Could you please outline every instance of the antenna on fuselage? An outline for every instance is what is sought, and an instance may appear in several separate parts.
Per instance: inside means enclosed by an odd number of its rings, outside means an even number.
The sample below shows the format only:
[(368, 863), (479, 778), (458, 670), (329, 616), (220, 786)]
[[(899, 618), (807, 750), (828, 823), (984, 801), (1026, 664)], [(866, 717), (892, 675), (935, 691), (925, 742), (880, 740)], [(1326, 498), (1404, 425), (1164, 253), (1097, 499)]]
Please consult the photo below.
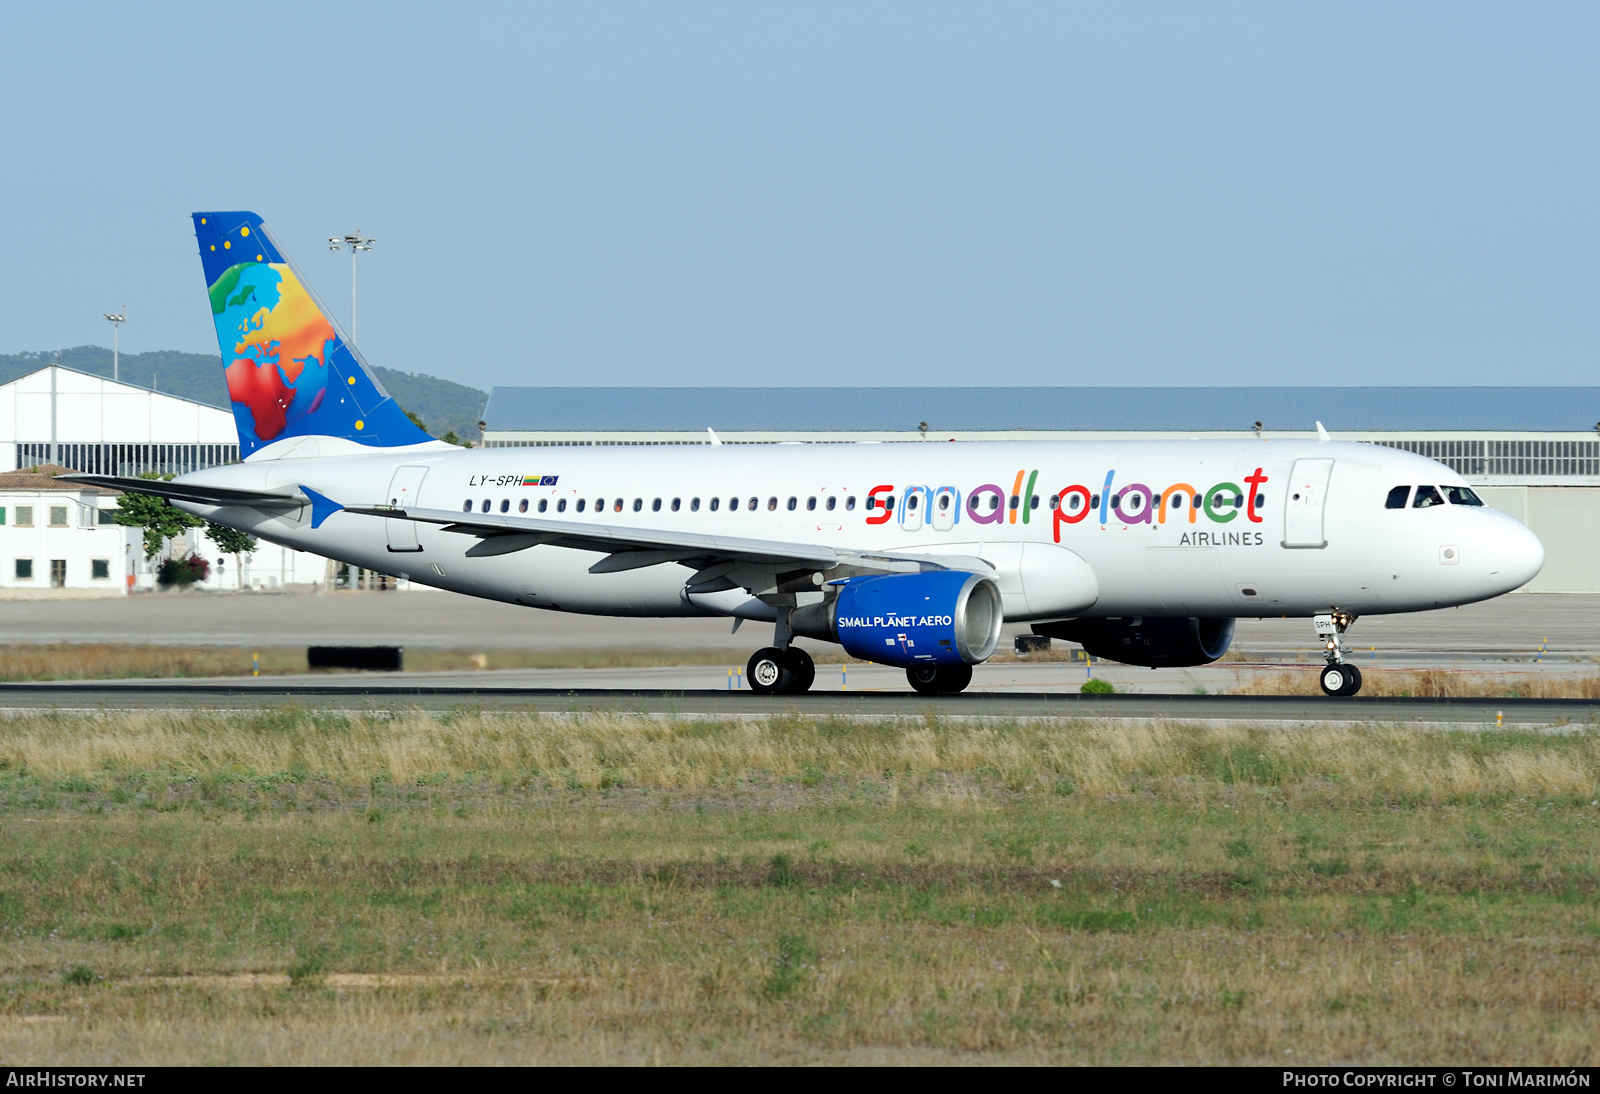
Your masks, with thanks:
[(1325, 443), (1330, 442), (1331, 438), (1321, 421), (1315, 421), (1318, 443)]
[(723, 442), (719, 439), (712, 428), (708, 427), (707, 431), (709, 438), (709, 443), (713, 446), (721, 446)]

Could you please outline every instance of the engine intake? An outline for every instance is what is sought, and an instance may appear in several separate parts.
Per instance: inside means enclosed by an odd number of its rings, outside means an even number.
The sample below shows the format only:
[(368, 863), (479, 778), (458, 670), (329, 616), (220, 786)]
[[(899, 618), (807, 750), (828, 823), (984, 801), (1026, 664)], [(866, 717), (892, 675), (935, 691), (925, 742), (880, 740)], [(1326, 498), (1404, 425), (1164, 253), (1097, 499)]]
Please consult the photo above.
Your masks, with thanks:
[(789, 620), (795, 634), (840, 643), (849, 653), (864, 660), (896, 666), (978, 664), (991, 656), (997, 645), (1003, 620), (1001, 591), (993, 578), (964, 571), (943, 570), (919, 573), (849, 578), (837, 584), (837, 595), (822, 603), (795, 608)]
[(1031, 629), (1036, 634), (1078, 642), (1091, 655), (1127, 664), (1151, 667), (1186, 667), (1210, 663), (1224, 655), (1230, 646), (1235, 627), (1234, 618), (1144, 618), (1082, 619), (1034, 624)]

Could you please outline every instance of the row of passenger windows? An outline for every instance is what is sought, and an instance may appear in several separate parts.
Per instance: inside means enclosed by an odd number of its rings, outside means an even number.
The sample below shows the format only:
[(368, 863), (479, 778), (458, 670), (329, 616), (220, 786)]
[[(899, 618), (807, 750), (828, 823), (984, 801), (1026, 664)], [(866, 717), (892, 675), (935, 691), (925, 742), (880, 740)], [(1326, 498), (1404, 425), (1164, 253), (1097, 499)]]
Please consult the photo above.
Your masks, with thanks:
[[(1421, 485), (1416, 488), (1411, 507), (1420, 509), (1445, 504), (1447, 499), (1450, 504), (1469, 506), (1483, 506), (1484, 502), (1467, 486), (1447, 486), (1440, 488), (1430, 485)], [(1413, 488), (1407, 484), (1393, 487), (1389, 492), (1386, 501), (1386, 509), (1405, 509)]]
[[(645, 499), (633, 498), (630, 506), (626, 499), (619, 497), (611, 501), (611, 512), (622, 512), (630, 507), (633, 512), (643, 512)], [(727, 501), (727, 508), (732, 512), (743, 507), (753, 511), (761, 507), (758, 496), (745, 499), (731, 496)], [(553, 508), (550, 499), (539, 499), (536, 512), (567, 512), (568, 499), (555, 499)], [(839, 497), (831, 496), (823, 500), (822, 509), (832, 511), (838, 507)], [(573, 509), (581, 514), (589, 508), (589, 499), (579, 498), (573, 504)], [(592, 511), (599, 513), (606, 510), (607, 498), (595, 498)], [(683, 509), (683, 498), (672, 498), (667, 507), (674, 513)], [(480, 512), (489, 513), (495, 508), (494, 502), (488, 498), (481, 500)], [(698, 512), (703, 500), (694, 496), (688, 503), (688, 512)], [(707, 504), (709, 511), (718, 511), (722, 505), (721, 497), (712, 497)], [(770, 512), (779, 509), (779, 498), (769, 496), (765, 506)], [(856, 509), (856, 496), (847, 496), (842, 507), (847, 511)], [(498, 504), (498, 512), (509, 513), (511, 508), (511, 499), (502, 499)], [(661, 512), (664, 499), (654, 498), (649, 505), (652, 512)], [(818, 509), (819, 498), (806, 498), (805, 509), (811, 511)], [(789, 497), (785, 507), (791, 511), (799, 509), (799, 498)], [(531, 501), (525, 498), (518, 503), (517, 512), (528, 513)], [(463, 512), (472, 512), (475, 503), (469, 499), (464, 502)], [(867, 508), (873, 508), (873, 499), (868, 499)]]
[[(1001, 496), (988, 491), (968, 496), (968, 507), (971, 512), (994, 511), (1000, 507)], [(1114, 495), (1110, 500), (1110, 508), (1137, 514), (1144, 506), (1143, 494), (1133, 493), (1123, 497)], [(627, 499), (619, 497), (610, 501), (611, 512), (644, 512), (644, 498)], [(1221, 493), (1213, 501), (1213, 508), (1243, 508), (1246, 495)], [(726, 504), (729, 512), (745, 508), (753, 512), (762, 506), (759, 497), (740, 498), (728, 497)], [(476, 504), (481, 513), (511, 512), (511, 499), (501, 499), (497, 506), (493, 499), (485, 498)], [(539, 499), (535, 511), (563, 513), (568, 510), (568, 499), (547, 499)], [(893, 495), (882, 498), (867, 497), (864, 508), (893, 511)], [(1084, 505), (1081, 493), (1071, 493), (1064, 501), (1069, 512), (1077, 512)], [(942, 513), (951, 506), (951, 494), (941, 491), (934, 503)], [(835, 511), (841, 499), (835, 495), (820, 499), (822, 510)], [(1168, 500), (1171, 509), (1182, 509), (1189, 495), (1179, 494)], [(589, 509), (590, 499), (578, 498), (572, 504), (575, 512), (582, 513)], [(791, 495), (782, 506), (787, 511), (800, 509), (800, 498)], [(911, 493), (906, 504), (908, 510), (917, 511), (921, 493)], [(593, 511), (598, 514), (607, 510), (607, 498), (593, 499)], [(857, 499), (854, 495), (843, 497), (843, 509), (850, 512), (856, 508)], [(683, 498), (672, 498), (666, 507), (673, 513), (683, 509)], [(780, 510), (780, 498), (770, 495), (765, 506), (768, 511)], [(820, 500), (813, 496), (804, 500), (805, 511), (816, 511)], [(711, 497), (706, 506), (714, 512), (722, 508), (723, 498)], [(688, 512), (699, 512), (702, 498), (695, 497), (688, 500)], [(661, 512), (664, 504), (663, 498), (653, 498), (649, 507), (651, 512)], [(531, 502), (525, 498), (517, 503), (517, 513), (529, 513)], [(1022, 497), (1014, 495), (1009, 498), (1009, 509), (1016, 510), (1021, 507)], [(1041, 497), (1034, 495), (1027, 499), (1028, 509), (1039, 509)], [(1190, 503), (1197, 509), (1204, 505), (1203, 495), (1194, 494)], [(1265, 508), (1266, 496), (1258, 494), (1254, 502), (1257, 510)], [(1055, 510), (1062, 500), (1053, 494), (1048, 499), (1049, 508)], [(1099, 494), (1089, 497), (1089, 508), (1098, 508), (1101, 500)], [(472, 499), (466, 499), (462, 512), (472, 512), (476, 505)], [(1159, 498), (1152, 496), (1151, 505), (1159, 504)]]

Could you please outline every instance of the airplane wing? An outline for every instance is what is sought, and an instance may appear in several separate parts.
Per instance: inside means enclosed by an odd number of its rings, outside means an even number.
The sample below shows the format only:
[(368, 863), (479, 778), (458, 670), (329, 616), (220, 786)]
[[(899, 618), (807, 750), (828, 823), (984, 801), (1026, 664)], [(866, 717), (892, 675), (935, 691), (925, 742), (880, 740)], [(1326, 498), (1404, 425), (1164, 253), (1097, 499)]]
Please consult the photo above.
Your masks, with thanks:
[[(466, 552), (470, 558), (510, 553), (545, 544), (602, 553), (606, 555), (589, 568), (591, 573), (610, 573), (673, 562), (696, 566), (697, 572), (687, 583), (691, 592), (713, 592), (742, 586), (756, 593), (797, 590), (785, 586), (799, 576), (833, 570), (843, 574), (870, 572), (884, 573), (950, 569), (991, 570), (982, 560), (954, 556), (935, 558), (895, 552), (861, 552), (815, 544), (762, 540), (532, 517), (376, 506), (346, 506), (343, 511), (355, 514), (439, 525), (450, 532), (476, 536), (481, 541)], [(316, 502), (315, 491), (306, 490)]]
[(57, 480), (103, 487), (125, 493), (140, 493), (180, 501), (219, 506), (244, 505), (259, 508), (295, 508), (308, 504), (308, 499), (299, 495), (216, 487), (153, 479), (83, 473), (56, 475)]

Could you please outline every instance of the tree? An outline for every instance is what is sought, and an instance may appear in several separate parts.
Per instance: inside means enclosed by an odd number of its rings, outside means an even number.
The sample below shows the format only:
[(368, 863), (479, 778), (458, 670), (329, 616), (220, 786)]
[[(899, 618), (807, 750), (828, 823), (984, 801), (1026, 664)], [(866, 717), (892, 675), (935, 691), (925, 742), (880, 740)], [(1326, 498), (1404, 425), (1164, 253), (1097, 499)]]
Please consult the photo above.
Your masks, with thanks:
[(446, 431), (439, 439), (449, 444), (470, 448), (474, 447), (470, 441), (465, 441), (452, 429)]
[(126, 493), (121, 496), (114, 520), (119, 525), (144, 528), (143, 541), (146, 559), (154, 559), (170, 541), (190, 529), (206, 523), (199, 518), (175, 508), (166, 499), (142, 494)]
[(417, 413), (407, 410), (405, 413), (408, 419), (426, 434), (427, 428), (422, 418)]
[(257, 538), (242, 531), (208, 521), (205, 525), (205, 534), (221, 551), (232, 554), (235, 562), (235, 573), (239, 575), (240, 589), (245, 588), (240, 556), (244, 553), (252, 553), (258, 545)]

